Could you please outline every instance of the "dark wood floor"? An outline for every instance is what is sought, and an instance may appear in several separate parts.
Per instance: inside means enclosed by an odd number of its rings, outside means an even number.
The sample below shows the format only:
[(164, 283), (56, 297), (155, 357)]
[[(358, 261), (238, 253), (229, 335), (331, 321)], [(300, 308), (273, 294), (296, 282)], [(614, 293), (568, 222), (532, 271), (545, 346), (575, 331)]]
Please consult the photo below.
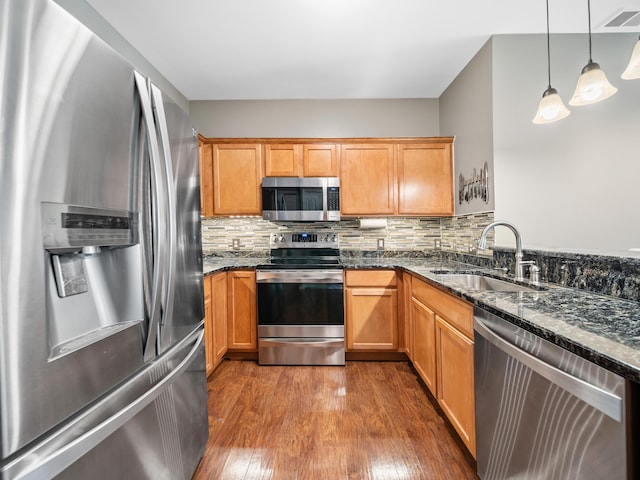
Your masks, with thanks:
[(442, 418), (437, 413), (408, 364), (401, 362), (347, 362), (346, 367), (304, 367), (260, 366), (250, 361), (223, 361), (209, 380), (209, 415), (210, 435), (204, 457), (193, 478), (197, 480), (281, 479), (288, 480), (316, 480), (365, 479), (376, 480), (445, 479), (460, 480), (477, 478), (465, 455)]

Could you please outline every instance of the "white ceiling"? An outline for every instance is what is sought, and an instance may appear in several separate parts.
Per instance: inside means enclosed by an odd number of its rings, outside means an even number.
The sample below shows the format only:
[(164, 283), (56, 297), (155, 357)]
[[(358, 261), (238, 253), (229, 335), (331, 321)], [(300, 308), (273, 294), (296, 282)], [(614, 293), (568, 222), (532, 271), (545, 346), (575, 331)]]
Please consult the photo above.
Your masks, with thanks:
[[(437, 98), (492, 34), (542, 33), (546, 31), (545, 0), (85, 0), (143, 55), (189, 100), (250, 99)], [(587, 0), (550, 0), (550, 33), (587, 32)], [(592, 32), (615, 31), (639, 32), (640, 27), (611, 29), (601, 27), (623, 9), (640, 11), (640, 0), (591, 0)], [(594, 42), (594, 58), (598, 47)]]

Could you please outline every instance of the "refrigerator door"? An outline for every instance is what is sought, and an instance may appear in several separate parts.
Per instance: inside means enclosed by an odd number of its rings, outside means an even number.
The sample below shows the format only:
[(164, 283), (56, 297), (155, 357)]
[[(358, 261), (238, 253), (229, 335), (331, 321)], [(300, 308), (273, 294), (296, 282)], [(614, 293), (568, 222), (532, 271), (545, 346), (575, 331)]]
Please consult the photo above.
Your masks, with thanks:
[[(137, 172), (133, 158), (137, 142), (137, 109), (132, 68), (89, 31), (55, 3), (42, 0), (3, 1), (0, 10), (0, 84), (3, 93), (0, 108), (0, 412), (0, 467), (21, 449), (138, 371), (143, 365), (142, 349), (145, 335), (141, 251), (135, 235), (115, 246), (103, 245), (102, 233), (116, 234), (109, 226), (114, 218), (130, 218), (130, 229), (137, 221), (133, 189)], [(93, 230), (95, 244), (79, 247), (50, 238), (49, 229), (71, 233), (86, 229)], [(73, 288), (59, 288), (65, 277), (77, 281)], [(81, 219), (91, 219), (89, 227)]]
[(163, 298), (163, 312), (158, 331), (158, 352), (162, 353), (191, 333), (204, 317), (200, 207), (200, 190), (197, 133), (188, 116), (182, 109), (155, 86), (151, 84), (150, 89), (157, 128), (160, 151), (165, 163), (165, 172), (167, 181), (168, 225), (168, 267)]
[(190, 479), (202, 456), (208, 435), (207, 410), (203, 406), (203, 397), (206, 398), (206, 384), (204, 380), (204, 333), (201, 327), (164, 355), (149, 363), (138, 374), (77, 416), (63, 424), (50, 435), (33, 444), (0, 468), (0, 476), (3, 480), (69, 479), (118, 480), (122, 479), (185, 480)]

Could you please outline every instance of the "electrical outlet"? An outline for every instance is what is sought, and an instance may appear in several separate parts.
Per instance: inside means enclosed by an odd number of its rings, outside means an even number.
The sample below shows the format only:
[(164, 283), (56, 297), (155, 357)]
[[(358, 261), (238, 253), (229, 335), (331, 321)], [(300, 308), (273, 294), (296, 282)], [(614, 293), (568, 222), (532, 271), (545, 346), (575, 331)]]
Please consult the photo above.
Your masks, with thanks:
[(236, 249), (240, 248), (240, 239), (236, 238), (232, 239), (232, 246), (235, 250)]
[(384, 249), (384, 239), (382, 238), (378, 238), (377, 241), (377, 248), (380, 249)]
[(435, 239), (434, 242), (434, 247), (436, 250), (440, 250), (442, 246), (441, 239)]

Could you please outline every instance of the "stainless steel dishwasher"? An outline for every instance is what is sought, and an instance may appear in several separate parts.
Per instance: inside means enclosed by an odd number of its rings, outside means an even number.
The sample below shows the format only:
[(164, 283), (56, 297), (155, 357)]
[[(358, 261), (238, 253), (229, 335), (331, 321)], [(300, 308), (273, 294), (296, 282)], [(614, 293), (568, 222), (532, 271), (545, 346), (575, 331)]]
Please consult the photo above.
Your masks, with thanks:
[(624, 480), (628, 479), (625, 379), (490, 313), (476, 307), (474, 314), (475, 346), (474, 347), (478, 476), (483, 480), (524, 479), (564, 480), (571, 479)]

